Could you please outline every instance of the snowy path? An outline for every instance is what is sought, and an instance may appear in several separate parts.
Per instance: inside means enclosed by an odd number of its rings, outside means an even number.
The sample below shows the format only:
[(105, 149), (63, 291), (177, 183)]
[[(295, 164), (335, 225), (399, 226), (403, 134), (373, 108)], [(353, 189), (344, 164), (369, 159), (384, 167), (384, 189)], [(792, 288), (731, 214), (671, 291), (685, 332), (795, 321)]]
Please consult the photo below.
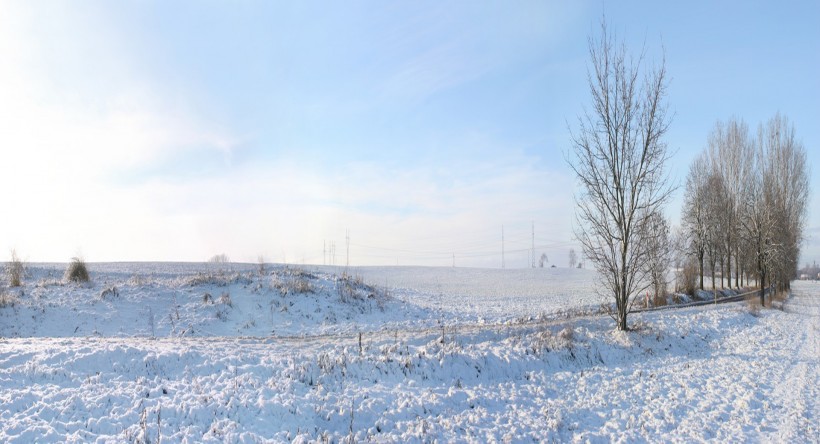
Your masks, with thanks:
[(820, 427), (815, 423), (820, 416), (820, 405), (817, 400), (820, 396), (820, 288), (813, 286), (796, 285), (792, 298), (784, 306), (785, 311), (796, 315), (793, 327), (794, 334), (788, 347), (796, 350), (788, 365), (790, 369), (782, 378), (775, 390), (775, 401), (781, 403), (789, 413), (784, 420), (782, 427), (773, 438), (787, 442), (793, 442), (802, 437), (814, 437), (814, 441), (820, 441)]

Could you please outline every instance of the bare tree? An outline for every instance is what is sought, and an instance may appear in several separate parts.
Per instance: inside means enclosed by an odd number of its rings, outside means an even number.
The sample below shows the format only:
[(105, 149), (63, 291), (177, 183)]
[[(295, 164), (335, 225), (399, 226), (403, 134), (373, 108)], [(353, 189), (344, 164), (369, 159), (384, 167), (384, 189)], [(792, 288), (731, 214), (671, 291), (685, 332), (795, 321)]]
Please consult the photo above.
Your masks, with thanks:
[(574, 248), (569, 250), (569, 267), (571, 268), (575, 268), (577, 261), (577, 254)]
[(710, 216), (720, 219), (725, 228), (722, 233), (720, 249), (722, 253), (721, 262), (726, 261), (721, 267), (723, 273), (729, 277), (728, 285), (731, 289), (731, 259), (735, 258), (735, 286), (740, 286), (739, 278), (741, 273), (739, 256), (740, 248), (737, 234), (740, 228), (742, 190), (751, 172), (751, 162), (753, 158), (753, 146), (748, 127), (744, 121), (733, 117), (725, 123), (718, 121), (710, 134), (708, 146), (708, 155), (713, 173), (720, 177), (723, 187), (723, 206), (717, 209), (719, 213)]
[(755, 168), (757, 172), (745, 188), (745, 193), (746, 217), (741, 221), (744, 228), (744, 240), (751, 246), (751, 250), (754, 256), (754, 264), (760, 289), (760, 302), (763, 306), (765, 302), (765, 291), (770, 270), (779, 250), (774, 242), (774, 220), (771, 207), (769, 203), (770, 198), (765, 191), (767, 186), (771, 180), (771, 174), (766, 163), (763, 149), (759, 146), (755, 158)]
[[(717, 297), (716, 275), (717, 267), (721, 265), (721, 272), (725, 272), (722, 261), (726, 254), (724, 242), (727, 226), (727, 221), (725, 209), (727, 200), (725, 183), (716, 170), (711, 169), (707, 177), (704, 196), (705, 204), (705, 244), (714, 295)], [(723, 281), (721, 277), (721, 287)]]
[(643, 54), (636, 58), (628, 56), (624, 45), (615, 46), (614, 37), (608, 33), (606, 23), (602, 21), (600, 40), (589, 39), (590, 68), (587, 75), (592, 101), (592, 111), (587, 110), (579, 120), (579, 129), (572, 134), (573, 154), (569, 162), (581, 185), (580, 193), (576, 197), (578, 225), (576, 236), (582, 244), (584, 256), (591, 261), (615, 300), (616, 312), (613, 317), (619, 330), (628, 330), (627, 317), (633, 297), (648, 287), (646, 243), (641, 240), (649, 215), (660, 210), (671, 194), (663, 167), (668, 158), (667, 148), (662, 139), (670, 124), (664, 101), (667, 88), (665, 62), (647, 72), (642, 68)]
[(207, 261), (210, 263), (221, 264), (225, 264), (230, 263), (230, 259), (225, 253), (221, 253), (213, 256)]
[(667, 286), (667, 273), (671, 259), (672, 247), (669, 230), (669, 224), (663, 215), (657, 212), (650, 214), (645, 225), (646, 232), (642, 237), (647, 244), (648, 261), (647, 266), (648, 275), (655, 298), (660, 298), (665, 297)]
[(744, 200), (747, 206), (746, 216), (742, 218), (745, 238), (752, 248), (760, 291), (760, 304), (765, 305), (765, 291), (768, 285), (773, 284), (779, 289), (787, 289), (796, 271), (806, 222), (809, 193), (809, 175), (805, 147), (796, 140), (794, 129), (785, 117), (778, 114), (759, 128), (754, 168), (755, 173), (748, 182)]
[(787, 290), (790, 285), (790, 280), (794, 278), (797, 272), (800, 249), (803, 238), (808, 208), (809, 186), (809, 175), (805, 147), (796, 140), (794, 128), (789, 124), (788, 119), (778, 114), (771, 118), (761, 132), (763, 138), (761, 142), (767, 155), (771, 178), (766, 191), (769, 195), (773, 222), (776, 228), (774, 232), (774, 243), (781, 249), (781, 257), (772, 270), (772, 284), (776, 284), (779, 290)]
[(701, 155), (691, 163), (686, 182), (684, 199), (683, 218), (683, 231), (686, 239), (684, 242), (690, 255), (693, 256), (698, 266), (699, 288), (704, 290), (704, 264), (707, 245), (707, 217), (706, 200), (709, 163), (707, 156)]

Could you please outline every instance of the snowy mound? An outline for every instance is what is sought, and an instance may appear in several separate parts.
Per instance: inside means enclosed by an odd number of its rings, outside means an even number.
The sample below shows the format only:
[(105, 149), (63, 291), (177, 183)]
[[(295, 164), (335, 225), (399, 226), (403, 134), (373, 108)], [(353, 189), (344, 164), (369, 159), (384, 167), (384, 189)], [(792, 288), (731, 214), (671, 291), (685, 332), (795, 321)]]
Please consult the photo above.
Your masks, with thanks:
[(311, 272), (287, 266), (268, 267), (264, 269), (252, 266), (219, 266), (208, 264), (117, 264), (90, 264), (92, 281), (82, 284), (65, 282), (59, 264), (30, 266), (24, 286), (5, 290), (6, 309), (1, 311), (0, 337), (139, 336), (156, 337), (211, 336), (284, 336), (341, 333), (388, 327), (397, 328), (420, 319), (434, 318), (424, 309), (398, 301), (387, 288), (368, 285), (360, 277), (326, 272)]

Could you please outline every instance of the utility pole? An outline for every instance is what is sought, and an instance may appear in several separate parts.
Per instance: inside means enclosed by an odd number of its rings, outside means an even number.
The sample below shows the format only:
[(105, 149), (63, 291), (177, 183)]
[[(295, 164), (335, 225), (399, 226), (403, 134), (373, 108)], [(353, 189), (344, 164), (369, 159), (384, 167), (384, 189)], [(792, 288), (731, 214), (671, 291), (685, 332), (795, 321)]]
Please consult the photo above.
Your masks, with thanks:
[(326, 251), (327, 253), (327, 241), (325, 240), (323, 240), (323, 265), (327, 265), (327, 259), (326, 261), (327, 256)]
[(350, 240), (349, 229), (347, 229), (346, 232), (346, 268), (349, 267), (349, 250)]

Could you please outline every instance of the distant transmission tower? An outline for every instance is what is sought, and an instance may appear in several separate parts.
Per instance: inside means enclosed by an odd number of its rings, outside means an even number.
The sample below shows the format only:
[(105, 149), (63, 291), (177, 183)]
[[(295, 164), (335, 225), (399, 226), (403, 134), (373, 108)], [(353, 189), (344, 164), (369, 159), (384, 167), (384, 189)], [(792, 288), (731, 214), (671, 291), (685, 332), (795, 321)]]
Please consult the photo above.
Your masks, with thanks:
[(502, 224), (502, 269), (505, 268), (505, 257), (504, 238), (504, 227)]

